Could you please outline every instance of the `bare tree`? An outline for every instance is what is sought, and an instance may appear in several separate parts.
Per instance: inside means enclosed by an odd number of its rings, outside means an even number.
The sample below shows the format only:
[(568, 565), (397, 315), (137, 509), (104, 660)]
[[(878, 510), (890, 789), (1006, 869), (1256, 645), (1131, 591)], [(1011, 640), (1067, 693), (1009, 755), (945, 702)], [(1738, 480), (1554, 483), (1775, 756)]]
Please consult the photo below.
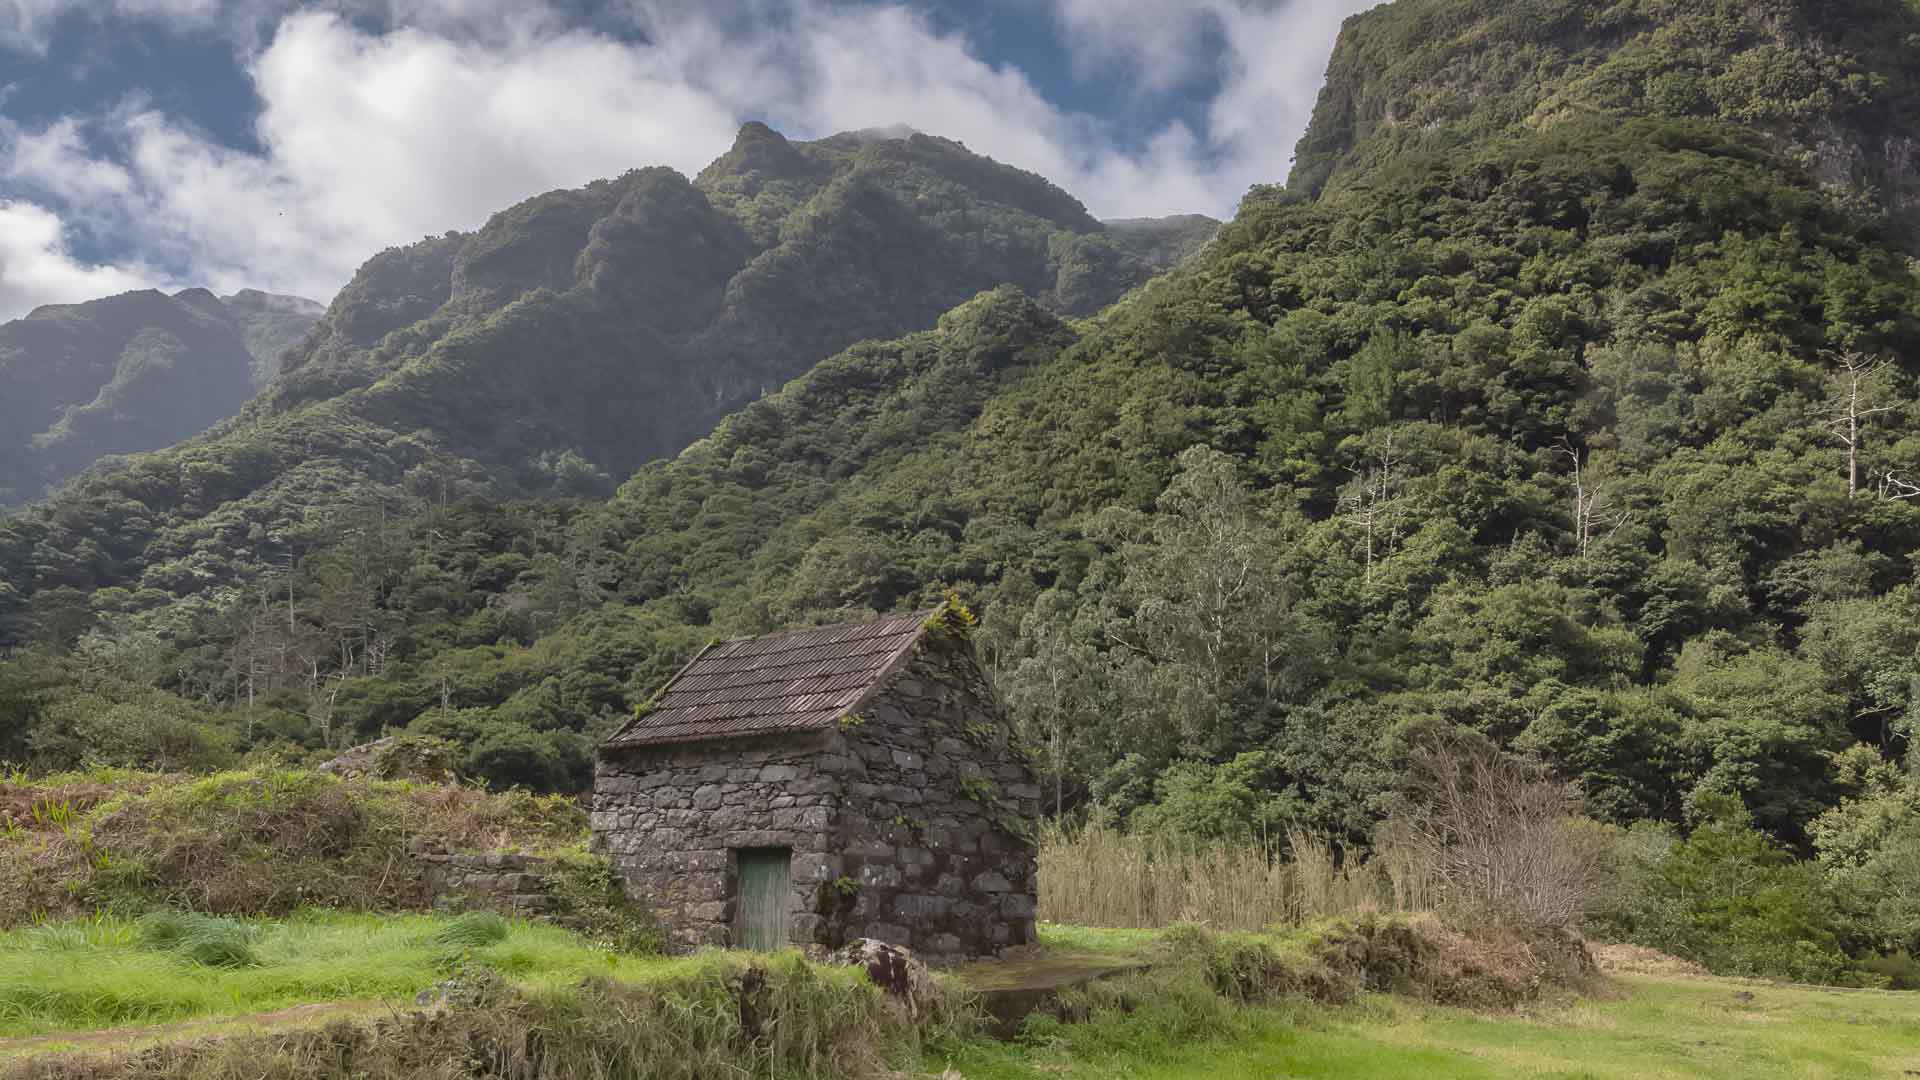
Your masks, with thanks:
[(1859, 492), (1860, 452), (1864, 436), (1863, 423), (1871, 415), (1895, 411), (1896, 405), (1873, 406), (1869, 403), (1875, 379), (1888, 365), (1886, 358), (1847, 352), (1834, 358), (1840, 369), (1835, 374), (1837, 397), (1827, 417), (1830, 431), (1847, 452), (1848, 493), (1851, 498)]
[(1539, 925), (1562, 928), (1580, 920), (1606, 880), (1606, 856), (1601, 846), (1587, 840), (1574, 826), (1581, 803), (1573, 787), (1553, 780), (1544, 769), (1505, 757), (1492, 747), (1450, 738), (1430, 743), (1413, 755), (1412, 810), (1393, 822), (1398, 835), (1414, 845), (1443, 896), (1449, 903)]
[(1355, 481), (1341, 501), (1351, 518), (1360, 524), (1364, 537), (1364, 584), (1372, 585), (1377, 548), (1389, 553), (1397, 546), (1399, 501), (1397, 497), (1402, 480), (1401, 459), (1395, 447), (1396, 432), (1388, 430), (1361, 464), (1361, 468), (1347, 470), (1354, 475)]
[(1564, 438), (1556, 450), (1571, 460), (1574, 490), (1573, 511), (1574, 530), (1578, 554), (1585, 555), (1599, 530), (1604, 529), (1610, 538), (1631, 516), (1629, 511), (1616, 507), (1603, 477), (1598, 470), (1590, 468), (1591, 461)]
[(1878, 490), (1884, 501), (1901, 501), (1920, 497), (1920, 486), (1903, 478), (1891, 468), (1880, 473)]

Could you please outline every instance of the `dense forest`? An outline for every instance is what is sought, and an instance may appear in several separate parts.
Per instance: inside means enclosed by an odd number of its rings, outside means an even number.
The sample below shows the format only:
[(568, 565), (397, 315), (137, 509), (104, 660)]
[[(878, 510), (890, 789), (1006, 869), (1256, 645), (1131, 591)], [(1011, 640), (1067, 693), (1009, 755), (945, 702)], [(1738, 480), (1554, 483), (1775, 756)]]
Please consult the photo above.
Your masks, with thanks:
[(0, 510), (42, 496), (104, 456), (162, 449), (230, 417), (277, 373), (280, 353), (300, 340), (318, 320), (323, 310), (311, 301), (247, 290), (221, 298), (201, 288), (167, 296), (151, 289), (74, 305), (45, 306), (0, 328), (0, 472)]
[[(1361, 853), (1424, 739), (1476, 740), (1573, 780), (1622, 863), (1613, 928), (1733, 970), (1829, 979), (1920, 945), (1920, 788), (1911, 741), (1920, 712), (1920, 371), (1915, 222), (1920, 12), (1899, 0), (1623, 0), (1400, 0), (1348, 22), (1290, 182), (1252, 190), (1224, 228), (1103, 229), (1063, 193), (924, 137), (791, 144), (756, 128), (693, 185), (655, 171), (526, 204), (479, 232), (380, 256), (360, 274), (272, 389), (221, 435), (93, 475), (0, 529), (0, 618), (28, 649), (0, 675), (0, 756), (51, 768), (91, 760), (204, 768), (250, 753), (309, 755), (396, 730), (444, 737), (488, 783), (570, 791), (589, 783), (591, 743), (705, 639), (917, 606), (952, 592), (980, 613), (984, 655), (1062, 813), (1203, 835), (1270, 836), (1304, 826)], [(645, 346), (671, 361), (588, 387), (611, 411), (586, 415), (528, 385), (632, 349), (636, 323), (586, 317), (616, 280), (622, 310), (702, 314)], [(606, 233), (612, 220), (709, 259), (713, 275), (622, 266)], [(935, 257), (920, 232), (945, 217), (892, 218), (901, 182), (952, 210)], [(1189, 250), (1179, 263), (1109, 307), (1102, 303)]]

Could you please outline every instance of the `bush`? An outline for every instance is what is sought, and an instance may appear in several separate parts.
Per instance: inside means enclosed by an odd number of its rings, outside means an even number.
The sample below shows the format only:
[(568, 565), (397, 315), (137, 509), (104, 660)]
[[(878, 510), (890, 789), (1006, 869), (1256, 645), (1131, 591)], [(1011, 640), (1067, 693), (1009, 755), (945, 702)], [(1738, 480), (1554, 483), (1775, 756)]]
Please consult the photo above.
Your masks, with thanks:
[(1859, 966), (1867, 976), (1877, 981), (1882, 981), (1890, 989), (1906, 991), (1920, 990), (1920, 959), (1904, 949), (1888, 955), (1867, 957), (1859, 962)]
[(1411, 807), (1382, 830), (1412, 848), (1437, 886), (1443, 903), (1470, 917), (1485, 915), (1524, 926), (1568, 928), (1578, 924), (1606, 885), (1609, 846), (1591, 822), (1581, 817), (1577, 791), (1552, 779), (1542, 767), (1507, 757), (1489, 745), (1448, 738), (1429, 744), (1414, 753)]
[(560, 852), (550, 861), (540, 880), (546, 892), (557, 904), (552, 921), (619, 952), (642, 954), (658, 953), (664, 948), (664, 937), (650, 910), (630, 897), (609, 862), (602, 857), (578, 852)]
[(1702, 821), (1687, 839), (1665, 847), (1646, 843), (1628, 857), (1622, 889), (1594, 919), (1596, 931), (1700, 963), (1715, 974), (1782, 978), (1827, 984), (1845, 979), (1851, 967), (1836, 937), (1842, 919), (1816, 864), (1799, 862), (1757, 829), (1737, 798), (1718, 796), (1701, 801)]

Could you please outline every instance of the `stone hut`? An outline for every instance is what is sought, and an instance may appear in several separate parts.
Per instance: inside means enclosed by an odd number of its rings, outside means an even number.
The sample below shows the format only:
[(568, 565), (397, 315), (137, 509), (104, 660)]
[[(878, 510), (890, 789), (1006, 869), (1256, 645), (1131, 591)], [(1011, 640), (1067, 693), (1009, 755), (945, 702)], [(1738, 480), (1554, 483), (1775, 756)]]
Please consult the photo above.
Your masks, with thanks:
[(934, 611), (709, 645), (598, 751), (592, 815), (593, 845), (611, 859), (631, 895), (649, 906), (676, 947), (833, 948), (860, 937), (906, 946), (932, 961), (989, 955), (1035, 941), (1036, 863), (1033, 837), (1040, 793), (973, 655), (965, 610), (951, 604)]

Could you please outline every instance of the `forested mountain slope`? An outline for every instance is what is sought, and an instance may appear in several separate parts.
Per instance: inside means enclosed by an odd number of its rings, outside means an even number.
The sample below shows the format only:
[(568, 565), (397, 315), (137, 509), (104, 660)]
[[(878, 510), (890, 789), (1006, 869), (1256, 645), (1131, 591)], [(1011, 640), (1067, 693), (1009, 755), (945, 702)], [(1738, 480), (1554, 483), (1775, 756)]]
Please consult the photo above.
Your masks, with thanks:
[(0, 507), (38, 497), (105, 455), (160, 449), (230, 418), (276, 368), (279, 353), (302, 338), (323, 312), (311, 301), (247, 290), (225, 298), (194, 288), (171, 296), (149, 289), (80, 304), (43, 307), (0, 328)]
[[(674, 458), (642, 466), (609, 503), (423, 501), (334, 515), (317, 547), (262, 591), (182, 605), (129, 590), (61, 593), (84, 578), (56, 553), (87, 550), (59, 505), (0, 534), (5, 566), (39, 564), (20, 610), (41, 629), (199, 697), (242, 704), (260, 686), (280, 718), (259, 729), (305, 740), (317, 716), (334, 743), (402, 725), (459, 739), (482, 776), (561, 787), (582, 783), (587, 733), (621, 714), (698, 639), (868, 610), (902, 609), (954, 588), (978, 608), (996, 676), (1066, 799), (1213, 832), (1304, 824), (1359, 837), (1396, 792), (1409, 740), (1426, 731), (1470, 732), (1578, 778), (1607, 820), (1677, 822), (1731, 794), (1783, 842), (1812, 845), (1909, 750), (1920, 670), (1920, 614), (1911, 583), (1920, 522), (1920, 400), (1913, 357), (1920, 303), (1897, 184), (1869, 168), (1841, 176), (1802, 152), (1793, 132), (1906, 114), (1913, 52), (1878, 47), (1920, 28), (1903, 3), (1715, 5), (1610, 5), (1401, 0), (1350, 23), (1292, 185), (1255, 190), (1210, 246), (1092, 320), (1066, 325), (1034, 299), (1003, 288), (965, 304), (929, 333), (855, 346), (734, 416)], [(370, 402), (417, 377), (399, 353), (433, 318), (358, 354), (338, 317), (249, 420), (268, 425), (325, 378)], [(1747, 73), (1785, 43), (1798, 50), (1794, 76), (1713, 83), (1710, 109), (1671, 110), (1655, 92), (1669, 72), (1635, 58), (1656, 43)], [(700, 180), (752, 238), (810, 182), (785, 154), (751, 193)], [(190, 545), (163, 542), (140, 584), (183, 591), (200, 567)], [(439, 281), (435, 247), (377, 269), (397, 281)], [(1364, 118), (1401, 114), (1401, 85), (1425, 110), (1405, 132)], [(1559, 109), (1599, 71), (1626, 88)], [(413, 319), (458, 303), (419, 285)], [(1376, 67), (1354, 60), (1384, 42), (1406, 55)], [(1065, 307), (1058, 273), (1027, 292)], [(313, 426), (312, 439), (354, 439), (350, 428)], [(1035, 191), (1024, 212), (1067, 213)]]
[(93, 475), (14, 525), (11, 542), (34, 554), (7, 560), (16, 597), (31, 592), (43, 598), (43, 629), (73, 622), (72, 595), (111, 586), (136, 590), (140, 609), (253, 579), (267, 564), (323, 545), (327, 524), (354, 506), (470, 496), (580, 496), (606, 492), (641, 463), (677, 452), (727, 414), (854, 342), (929, 327), (942, 312), (982, 289), (1013, 283), (1062, 313), (1090, 313), (1206, 241), (1215, 223), (1191, 218), (1106, 228), (1050, 183), (927, 135), (866, 132), (795, 144), (760, 124), (747, 124), (732, 149), (692, 181), (660, 167), (538, 197), (498, 214), (475, 234), (452, 234), (379, 254), (362, 268), (262, 395), (218, 432)]
[(1504, 130), (1543, 130), (1564, 122), (1614, 116), (1705, 120), (1741, 128), (1744, 137), (1791, 160), (1848, 202), (1890, 213), (1909, 235), (1920, 205), (1920, 89), (1913, 58), (1916, 27), (1912, 6), (1896, 0), (1842, 0), (1823, 4), (1776, 0), (1737, 5), (1651, 0), (1594, 3), (1577, 0), (1447, 0), (1416, 5), (1390, 4), (1350, 20), (1338, 43), (1311, 127), (1299, 145), (1290, 187), (1306, 194), (1366, 183), (1369, 168), (1406, 151), (1439, 151)]

